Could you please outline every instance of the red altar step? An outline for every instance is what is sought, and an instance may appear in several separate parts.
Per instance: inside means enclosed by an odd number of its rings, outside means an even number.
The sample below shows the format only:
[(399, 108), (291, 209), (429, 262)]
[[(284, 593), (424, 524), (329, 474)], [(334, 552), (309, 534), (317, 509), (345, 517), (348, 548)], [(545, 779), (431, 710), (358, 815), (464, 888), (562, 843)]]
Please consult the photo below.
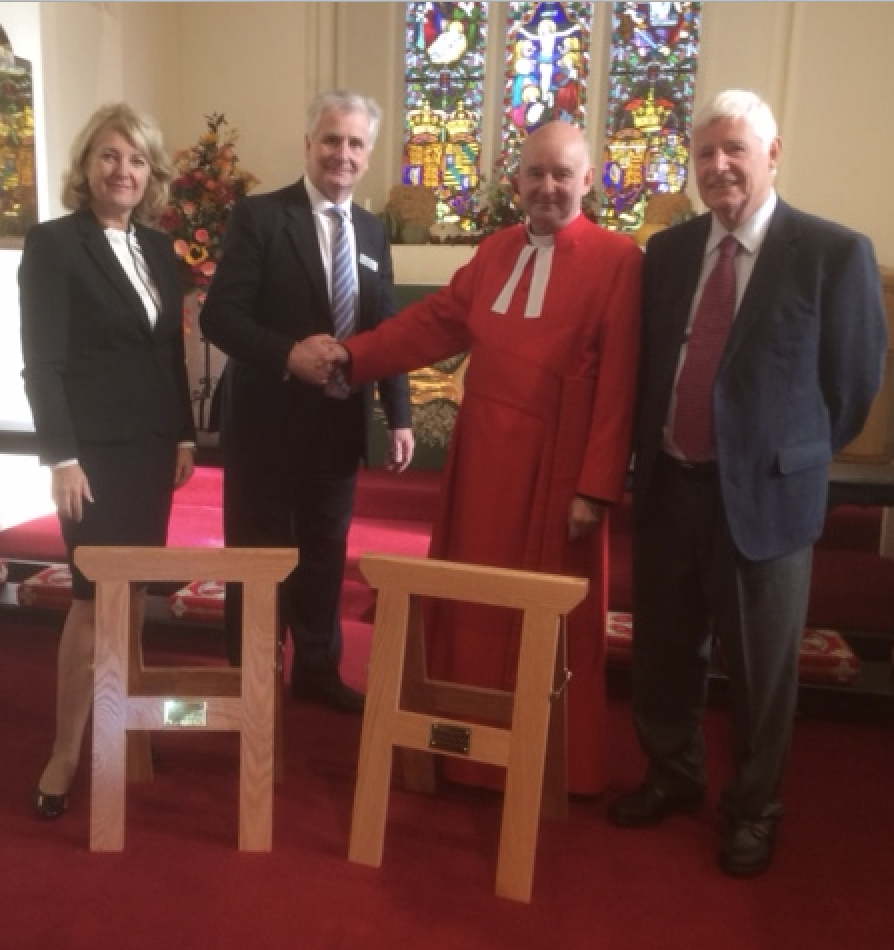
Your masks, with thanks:
[[(379, 470), (364, 470), (358, 476), (355, 511), (349, 536), (343, 605), (346, 617), (369, 621), (374, 599), (356, 564), (360, 555), (368, 551), (415, 556), (426, 555), (437, 504), (440, 474), (419, 470), (396, 475)], [(56, 516), (51, 514), (0, 533), (3, 553), (14, 552), (19, 560), (53, 563), (19, 583), (15, 600), (24, 607), (67, 610), (71, 602), (71, 578), (67, 565), (60, 563), (66, 556)], [(223, 542), (221, 511), (221, 470), (200, 467), (188, 484), (176, 492), (167, 541), (173, 546), (220, 546)], [(169, 596), (169, 611), (174, 618), (216, 621), (223, 618), (223, 586), (213, 579), (196, 579)], [(4, 563), (0, 558), (0, 583)]]

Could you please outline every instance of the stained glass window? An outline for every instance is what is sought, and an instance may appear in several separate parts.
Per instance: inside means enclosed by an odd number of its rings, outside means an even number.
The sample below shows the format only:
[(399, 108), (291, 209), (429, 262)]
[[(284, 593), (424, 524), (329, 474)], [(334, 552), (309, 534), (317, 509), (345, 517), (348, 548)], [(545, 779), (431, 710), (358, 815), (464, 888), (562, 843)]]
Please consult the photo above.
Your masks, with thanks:
[(515, 168), (522, 140), (534, 129), (552, 119), (561, 119), (585, 126), (586, 94), (589, 69), (590, 34), (594, 3), (588, 2), (510, 2), (508, 6), (506, 72), (501, 139), (502, 153), (500, 165), (504, 171)]
[(613, 3), (611, 57), (603, 175), (602, 224), (619, 230), (632, 231), (641, 227), (649, 195), (661, 192), (682, 192), (686, 186), (699, 33), (700, 3), (674, 2), (666, 3)]
[(438, 220), (464, 223), (468, 201), (480, 181), (481, 123), (484, 90), (484, 62), (488, 4), (467, 2), (407, 3), (406, 36), (406, 100), (402, 180), (404, 184), (429, 186), (436, 192)]
[(37, 199), (35, 157), (32, 70), (30, 62), (15, 55), (5, 30), (0, 25), (0, 244), (10, 237), (16, 245), (37, 218)]

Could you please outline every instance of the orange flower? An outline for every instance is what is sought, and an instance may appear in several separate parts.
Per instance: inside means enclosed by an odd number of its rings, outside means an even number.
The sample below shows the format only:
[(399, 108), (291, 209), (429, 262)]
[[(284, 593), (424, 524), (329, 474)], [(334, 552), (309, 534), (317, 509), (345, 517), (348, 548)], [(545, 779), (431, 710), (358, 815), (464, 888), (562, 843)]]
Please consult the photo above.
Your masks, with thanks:
[(234, 203), (259, 183), (255, 176), (238, 168), (238, 159), (234, 147), (237, 132), (228, 128), (224, 114), (216, 113), (206, 116), (207, 130), (192, 147), (176, 152), (178, 176), (171, 183), (169, 204), (159, 222), (174, 240), (174, 250), (182, 262), (181, 273), (186, 288), (206, 288), (210, 282), (220, 256), (224, 232)]
[(189, 245), (187, 254), (185, 255), (185, 259), (194, 266), (203, 262), (208, 258), (208, 251), (204, 246), (198, 245), (193, 243)]

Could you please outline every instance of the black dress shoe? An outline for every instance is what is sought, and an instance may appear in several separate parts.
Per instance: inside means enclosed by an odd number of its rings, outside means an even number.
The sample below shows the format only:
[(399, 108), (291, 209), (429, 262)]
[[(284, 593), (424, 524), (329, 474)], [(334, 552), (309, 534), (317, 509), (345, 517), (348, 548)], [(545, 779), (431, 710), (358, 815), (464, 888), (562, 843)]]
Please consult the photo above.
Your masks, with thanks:
[(323, 675), (319, 676), (293, 677), (291, 687), (294, 696), (334, 708), (351, 714), (362, 715), (365, 704), (365, 696), (342, 682), (339, 676)]
[(691, 812), (702, 804), (704, 795), (699, 789), (683, 795), (670, 793), (662, 788), (646, 782), (636, 789), (621, 796), (610, 805), (608, 811), (608, 819), (611, 824), (625, 828), (639, 828), (657, 825), (671, 814)]
[(56, 819), (68, 810), (69, 804), (68, 794), (51, 794), (43, 793), (38, 786), (34, 791), (32, 800), (35, 810), (39, 817), (48, 820)]
[(754, 820), (739, 820), (730, 822), (725, 832), (718, 855), (718, 864), (723, 871), (730, 875), (738, 877), (751, 877), (762, 873), (768, 869), (772, 861), (775, 845), (777, 821), (774, 817)]

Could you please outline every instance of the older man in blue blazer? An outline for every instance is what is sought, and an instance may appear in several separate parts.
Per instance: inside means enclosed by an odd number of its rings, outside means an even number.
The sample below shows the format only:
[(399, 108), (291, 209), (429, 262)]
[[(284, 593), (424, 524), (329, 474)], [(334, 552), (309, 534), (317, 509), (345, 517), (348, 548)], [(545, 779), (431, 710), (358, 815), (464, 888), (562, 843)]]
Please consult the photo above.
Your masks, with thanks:
[[(200, 317), (203, 333), (230, 357), (221, 382), (225, 541), (229, 545), (300, 547), (300, 565), (286, 581), (281, 598), (283, 621), (291, 631), (294, 647), (291, 685), (293, 693), (349, 712), (361, 713), (364, 698), (340, 677), (341, 636), (339, 602), (358, 463), (367, 453), (367, 428), (372, 412), (372, 386), (363, 387), (346, 398), (299, 379), (317, 371), (321, 384), (329, 373), (328, 366), (306, 366), (304, 338), (321, 333), (341, 335), (370, 329), (395, 312), (390, 247), (383, 223), (352, 201), (354, 187), (367, 169), (381, 116), (377, 103), (354, 93), (336, 90), (319, 95), (309, 108), (306, 143), (306, 174), (300, 181), (277, 191), (245, 198), (234, 210), (221, 260)], [(413, 451), (408, 381), (402, 376), (379, 381), (379, 393), (391, 434), (389, 466), (402, 471), (410, 462)], [(227, 591), (227, 623), (233, 659), (238, 653), (238, 597)], [(347, 242), (342, 258), (337, 258), (340, 237)], [(339, 313), (348, 323), (338, 327)]]
[(699, 192), (710, 213), (653, 236), (646, 249), (641, 377), (634, 451), (634, 720), (649, 765), (642, 785), (610, 804), (609, 821), (625, 828), (652, 826), (672, 814), (698, 808), (706, 793), (705, 754), (701, 724), (713, 640), (720, 646), (729, 678), (734, 770), (719, 799), (724, 827), (718, 854), (720, 868), (735, 877), (759, 874), (771, 865), (781, 810), (780, 793), (790, 745), (797, 694), (797, 666), (809, 592), (812, 546), (823, 528), (831, 457), (859, 433), (881, 382), (886, 333), (880, 278), (870, 240), (846, 228), (796, 210), (777, 197), (774, 184), (781, 145), (772, 111), (755, 94), (734, 90), (718, 94), (695, 120), (693, 159)]

